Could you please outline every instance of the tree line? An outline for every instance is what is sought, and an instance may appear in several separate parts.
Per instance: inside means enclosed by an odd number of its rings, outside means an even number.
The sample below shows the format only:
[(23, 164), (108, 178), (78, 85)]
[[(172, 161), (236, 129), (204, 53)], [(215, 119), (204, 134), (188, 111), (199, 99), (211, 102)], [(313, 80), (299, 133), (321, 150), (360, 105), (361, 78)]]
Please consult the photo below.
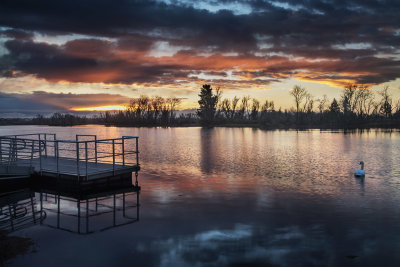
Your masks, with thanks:
[(393, 103), (393, 99), (389, 91), (389, 87), (385, 87), (378, 92), (379, 98), (377, 99), (371, 89), (363, 85), (351, 84), (347, 85), (343, 90), (339, 99), (334, 98), (331, 102), (325, 94), (322, 98), (316, 99), (303, 87), (296, 85), (289, 92), (293, 99), (295, 107), (288, 110), (276, 109), (273, 101), (266, 100), (262, 103), (257, 99), (246, 96), (241, 98), (235, 97), (232, 99), (222, 99), (221, 91), (218, 88), (214, 90), (211, 86), (206, 84), (201, 89), (199, 96), (199, 108), (197, 112), (200, 122), (203, 126), (224, 125), (251, 125), (263, 128), (367, 128), (371, 127), (394, 128), (398, 128), (400, 124), (400, 102)]
[(222, 98), (222, 91), (218, 88), (213, 88), (208, 84), (204, 84), (200, 89), (198, 102), (199, 106), (196, 112), (178, 112), (182, 99), (174, 97), (168, 98), (157, 96), (150, 97), (145, 95), (131, 99), (125, 110), (115, 111), (106, 111), (94, 116), (81, 116), (69, 114), (55, 113), (48, 117), (38, 115), (32, 119), (0, 119), (0, 124), (30, 124), (68, 126), (84, 124), (96, 124), (122, 126), (190, 126), (199, 125), (211, 127), (216, 126), (247, 126), (265, 128), (377, 128), (399, 128), (400, 118), (400, 101), (395, 103), (387, 86), (375, 94), (367, 87), (362, 85), (350, 84), (343, 89), (340, 98), (329, 100), (326, 95), (316, 99), (303, 87), (296, 85), (290, 90), (289, 94), (293, 99), (294, 107), (289, 109), (276, 108), (274, 101), (268, 100), (261, 102), (257, 99), (249, 96), (226, 98)]

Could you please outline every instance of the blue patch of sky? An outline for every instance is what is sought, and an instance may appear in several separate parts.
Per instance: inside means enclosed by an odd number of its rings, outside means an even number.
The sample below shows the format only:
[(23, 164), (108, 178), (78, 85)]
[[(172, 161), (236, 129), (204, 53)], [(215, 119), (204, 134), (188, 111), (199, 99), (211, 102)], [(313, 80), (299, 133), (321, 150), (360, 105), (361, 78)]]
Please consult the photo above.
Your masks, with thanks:
[(169, 5), (189, 6), (198, 9), (203, 9), (208, 11), (212, 13), (216, 13), (222, 10), (227, 10), (231, 11), (234, 15), (242, 15), (249, 14), (253, 11), (251, 6), (245, 3), (238, 1), (228, 1), (206, 0), (195, 1), (175, 0), (156, 0), (159, 2), (165, 3)]
[[(1, 36), (0, 34), (0, 57), (4, 55), (8, 54), (8, 50), (5, 48), (4, 43), (9, 40), (12, 39), (4, 36)], [(3, 31), (9, 30), (12, 28), (6, 27), (0, 27), (0, 32)]]
[(332, 45), (332, 48), (337, 49), (346, 50), (350, 49), (354, 50), (365, 49), (369, 49), (373, 46), (371, 44), (367, 43), (346, 43), (344, 44), (338, 44)]
[(301, 5), (294, 5), (287, 2), (277, 1), (271, 1), (270, 4), (276, 7), (277, 7), (289, 10), (296, 11), (297, 11), (303, 8), (303, 6)]
[(287, 2), (279, 1), (270, 1), (269, 3), (274, 6), (277, 7), (292, 11), (306, 10), (310, 13), (319, 15), (323, 15), (326, 14), (322, 11), (317, 9), (311, 8), (313, 9), (308, 8), (303, 5), (299, 4), (294, 4), (296, 5)]
[(63, 45), (68, 42), (73, 40), (80, 39), (96, 39), (113, 42), (117, 41), (117, 39), (113, 38), (102, 37), (98, 36), (94, 36), (78, 34), (58, 35), (47, 35), (39, 33), (35, 33), (34, 36), (33, 40), (36, 42), (44, 42), (52, 44), (61, 45)]
[(8, 38), (6, 38), (0, 37), (0, 57), (4, 55), (8, 54), (8, 50), (5, 48), (4, 43), (8, 40), (10, 39)]

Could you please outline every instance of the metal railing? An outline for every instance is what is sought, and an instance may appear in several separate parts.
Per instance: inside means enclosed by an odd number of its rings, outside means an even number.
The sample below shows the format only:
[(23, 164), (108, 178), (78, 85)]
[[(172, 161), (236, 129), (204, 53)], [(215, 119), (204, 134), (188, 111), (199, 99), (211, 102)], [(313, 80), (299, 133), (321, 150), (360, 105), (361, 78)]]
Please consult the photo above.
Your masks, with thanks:
[(123, 169), (127, 167), (139, 166), (139, 161), (138, 136), (123, 136), (120, 138), (98, 139), (96, 135), (76, 135), (75, 140), (60, 140), (56, 138), (56, 134), (40, 133), (35, 134), (29, 134), (0, 136), (0, 166), (25, 166), (34, 167), (36, 171), (41, 173), (46, 172), (56, 173), (57, 175), (64, 174), (74, 175), (88, 179), (90, 175), (94, 175), (105, 172), (112, 172), (113, 176), (119, 169)]

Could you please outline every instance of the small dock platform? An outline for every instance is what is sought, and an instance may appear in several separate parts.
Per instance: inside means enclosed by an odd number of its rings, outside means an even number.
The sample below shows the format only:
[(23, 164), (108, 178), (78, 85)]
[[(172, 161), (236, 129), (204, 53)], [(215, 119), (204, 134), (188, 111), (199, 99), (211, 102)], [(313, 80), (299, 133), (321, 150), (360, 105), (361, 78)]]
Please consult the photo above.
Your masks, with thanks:
[[(119, 138), (103, 139), (98, 139), (96, 135), (76, 135), (74, 140), (65, 140), (57, 139), (56, 134), (42, 133), (0, 136), (0, 182), (8, 183), (12, 180), (24, 178), (28, 179), (33, 187), (56, 189), (61, 187), (79, 191), (90, 190), (94, 187), (105, 186), (111, 187), (122, 185), (133, 184), (140, 190), (137, 179), (140, 168), (139, 159), (138, 136), (123, 136)], [(132, 173), (135, 173), (135, 182), (132, 183)]]

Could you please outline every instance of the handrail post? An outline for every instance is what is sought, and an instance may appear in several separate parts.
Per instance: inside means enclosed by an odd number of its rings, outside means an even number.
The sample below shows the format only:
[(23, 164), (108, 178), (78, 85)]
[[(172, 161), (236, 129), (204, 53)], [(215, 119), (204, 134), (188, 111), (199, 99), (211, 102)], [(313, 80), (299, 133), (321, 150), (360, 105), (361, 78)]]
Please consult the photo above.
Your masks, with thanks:
[(115, 141), (113, 138), (112, 143), (113, 157), (113, 177), (115, 174)]
[(7, 165), (10, 165), (11, 164), (12, 154), (13, 153), (12, 150), (13, 144), (13, 140), (11, 139), (7, 140), (9, 141), (9, 149), (8, 156)]
[(55, 158), (57, 156), (56, 151), (55, 145), (56, 147), (55, 143), (56, 139), (56, 134), (51, 134), (53, 135), (53, 139), (54, 143), (53, 141), (54, 153)]
[(3, 161), (2, 148), (2, 138), (0, 138), (0, 163), (1, 165)]
[(80, 176), (79, 163), (79, 148), (80, 150), (79, 145), (79, 144), (76, 140), (76, 156), (77, 168), (77, 172), (78, 180), (80, 180)]
[(86, 171), (86, 180), (88, 180), (88, 154), (87, 145), (87, 141), (85, 141), (85, 161), (86, 167), (85, 165)]
[(95, 162), (97, 165), (97, 135), (95, 135)]
[(122, 136), (122, 156), (123, 166), (125, 166), (125, 146), (124, 141), (125, 143), (125, 138), (126, 137)]
[(45, 141), (44, 145), (45, 143), (45, 156), (47, 159), (47, 135), (46, 132), (44, 135)]
[(138, 167), (139, 165), (139, 151), (138, 144), (139, 146), (138, 138), (137, 136), (136, 139), (136, 163)]
[(42, 159), (41, 142), (40, 133), (39, 135), (39, 156), (40, 168), (40, 172), (42, 175)]
[(59, 169), (59, 145), (58, 141), (55, 141), (54, 146), (56, 153), (55, 158), (56, 156), (57, 168), (57, 176), (59, 177), (60, 174)]
[(34, 144), (35, 140), (32, 140), (32, 145), (31, 154), (30, 163), (30, 167), (32, 167), (32, 163), (34, 155)]

